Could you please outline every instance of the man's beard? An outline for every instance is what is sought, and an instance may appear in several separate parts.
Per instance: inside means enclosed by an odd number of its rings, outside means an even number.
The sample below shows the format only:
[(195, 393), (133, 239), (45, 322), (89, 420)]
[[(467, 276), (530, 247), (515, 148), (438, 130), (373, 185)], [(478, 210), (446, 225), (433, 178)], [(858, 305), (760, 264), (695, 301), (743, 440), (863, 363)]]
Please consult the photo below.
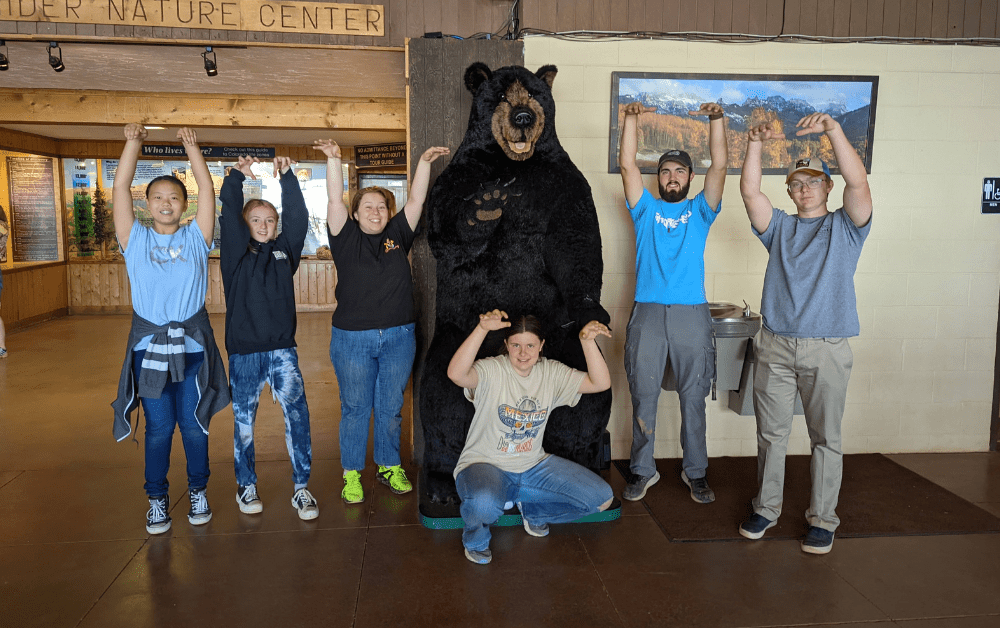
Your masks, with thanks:
[(663, 200), (670, 203), (675, 203), (686, 199), (688, 195), (690, 186), (690, 182), (687, 182), (683, 187), (676, 191), (669, 191), (662, 185), (659, 186), (660, 195)]

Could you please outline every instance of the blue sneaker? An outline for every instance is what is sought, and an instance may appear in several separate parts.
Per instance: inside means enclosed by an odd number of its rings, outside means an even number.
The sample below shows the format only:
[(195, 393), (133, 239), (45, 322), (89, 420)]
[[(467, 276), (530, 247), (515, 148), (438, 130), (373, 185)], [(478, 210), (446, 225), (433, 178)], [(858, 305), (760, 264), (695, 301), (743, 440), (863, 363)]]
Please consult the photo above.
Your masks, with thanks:
[(813, 554), (825, 554), (831, 551), (834, 539), (835, 533), (831, 531), (815, 526), (810, 526), (808, 530), (807, 534), (801, 543), (801, 551)]
[(468, 548), (464, 550), (466, 558), (472, 562), (479, 564), (487, 564), (491, 562), (492, 556), (491, 552), (488, 548), (482, 551), (472, 550)]
[(760, 539), (764, 534), (766, 530), (776, 525), (776, 521), (770, 520), (760, 515), (755, 513), (740, 525), (739, 531), (742, 536), (749, 539), (754, 540)]

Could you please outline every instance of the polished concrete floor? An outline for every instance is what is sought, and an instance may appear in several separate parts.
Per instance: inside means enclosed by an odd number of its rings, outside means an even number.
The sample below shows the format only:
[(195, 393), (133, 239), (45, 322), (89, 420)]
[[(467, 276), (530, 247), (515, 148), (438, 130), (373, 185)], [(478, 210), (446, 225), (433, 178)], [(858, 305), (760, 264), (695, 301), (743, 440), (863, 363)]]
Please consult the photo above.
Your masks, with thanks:
[[(151, 539), (143, 528), (147, 505), (142, 489), (142, 449), (130, 440), (115, 444), (111, 434), (111, 409), (129, 321), (125, 316), (69, 317), (8, 334), (9, 359), (0, 361), (0, 627), (75, 627), (522, 626), (677, 626), (681, 627), (840, 626), (927, 628), (1000, 628), (1000, 535), (838, 539), (831, 554), (821, 557), (803, 554), (795, 541), (669, 543), (641, 503), (626, 503), (620, 520), (611, 523), (557, 526), (544, 540), (527, 536), (521, 527), (495, 530), (493, 564), (483, 567), (465, 560), (458, 531), (431, 531), (419, 525), (415, 495), (394, 496), (367, 471), (365, 504), (349, 507), (341, 502), (337, 443), (338, 389), (327, 357), (328, 315), (302, 314), (298, 337), (312, 418), (314, 457), (312, 488), (322, 512), (315, 522), (300, 522), (290, 504), (291, 482), (279, 410), (264, 391), (257, 429), (259, 488), (266, 507), (261, 516), (244, 516), (237, 511), (232, 466), (232, 415), (228, 409), (215, 417), (210, 442), (213, 475), (208, 492), (215, 518), (198, 529), (188, 525), (182, 450), (176, 439), (171, 472), (173, 530)], [(1000, 517), (1000, 453), (897, 455), (892, 458)], [(613, 470), (607, 477), (619, 493), (623, 482)], [(218, 336), (223, 318), (212, 316)]]

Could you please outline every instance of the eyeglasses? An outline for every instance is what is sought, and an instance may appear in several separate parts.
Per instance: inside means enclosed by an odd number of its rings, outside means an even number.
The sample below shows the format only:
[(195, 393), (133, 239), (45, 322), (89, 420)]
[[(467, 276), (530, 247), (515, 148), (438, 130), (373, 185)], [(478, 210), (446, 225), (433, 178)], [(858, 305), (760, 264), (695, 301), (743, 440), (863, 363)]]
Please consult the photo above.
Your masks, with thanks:
[(821, 178), (812, 178), (804, 182), (797, 180), (791, 182), (787, 185), (788, 190), (794, 193), (799, 193), (806, 185), (810, 189), (817, 189), (826, 181)]

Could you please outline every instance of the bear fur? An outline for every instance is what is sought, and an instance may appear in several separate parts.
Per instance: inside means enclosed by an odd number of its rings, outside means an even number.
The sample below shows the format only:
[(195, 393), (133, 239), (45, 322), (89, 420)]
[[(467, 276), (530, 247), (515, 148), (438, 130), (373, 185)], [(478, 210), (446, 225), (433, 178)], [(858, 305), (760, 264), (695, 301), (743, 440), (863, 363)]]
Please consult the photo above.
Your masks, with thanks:
[[(560, 144), (555, 131), (555, 107), (551, 88), (557, 69), (549, 64), (532, 73), (519, 65), (492, 70), (478, 61), (466, 69), (464, 81), (473, 98), (467, 132), (451, 161), (434, 184), (427, 200), (428, 244), (436, 261), (436, 305), (434, 333), (426, 356), (418, 403), (424, 436), (425, 493), (433, 503), (458, 503), (452, 473), (465, 443), (474, 407), (464, 396), (463, 390), (446, 378), (447, 367), (456, 350), (474, 328), (481, 313), (500, 308), (511, 317), (532, 313), (543, 323), (546, 336), (542, 354), (585, 372), (586, 364), (578, 336), (581, 327), (593, 319), (608, 325), (610, 317), (600, 303), (603, 267), (598, 217), (589, 184)], [(543, 443), (544, 450), (598, 471), (601, 465), (601, 443), (610, 415), (611, 391), (584, 396), (574, 408), (557, 408), (550, 416)], [(501, 353), (503, 333), (490, 332), (476, 359)]]

